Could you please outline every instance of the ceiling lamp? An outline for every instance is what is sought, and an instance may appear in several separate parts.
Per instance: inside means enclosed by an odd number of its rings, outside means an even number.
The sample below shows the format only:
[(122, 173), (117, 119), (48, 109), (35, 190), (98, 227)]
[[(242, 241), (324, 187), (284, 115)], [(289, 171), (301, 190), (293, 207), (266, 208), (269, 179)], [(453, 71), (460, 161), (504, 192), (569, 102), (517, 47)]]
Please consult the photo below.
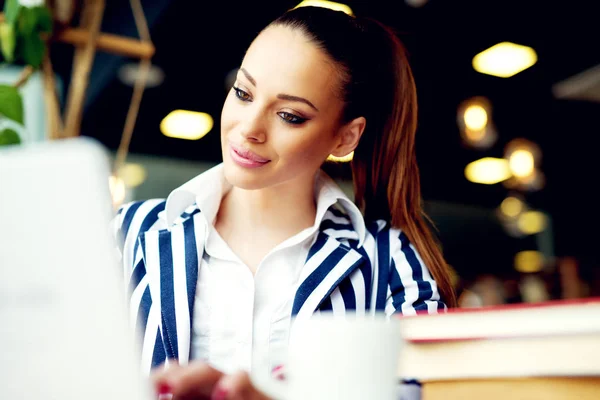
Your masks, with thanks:
[(475, 56), (472, 61), (473, 68), (478, 72), (499, 77), (508, 78), (534, 65), (537, 61), (537, 54), (533, 48), (509, 42), (501, 42), (483, 51)]
[(160, 130), (165, 136), (175, 138), (189, 140), (197, 140), (205, 136), (213, 128), (213, 118), (207, 113), (184, 110), (174, 110), (163, 119), (160, 124)]
[(513, 237), (520, 238), (526, 235), (519, 227), (519, 221), (522, 215), (529, 212), (529, 207), (521, 194), (517, 192), (513, 192), (508, 195), (496, 209), (495, 212), (496, 217), (508, 235)]
[(522, 138), (511, 140), (505, 147), (504, 157), (507, 161), (512, 175), (511, 179), (505, 182), (506, 187), (523, 190), (540, 190), (544, 185), (544, 177), (542, 173), (539, 169), (539, 165), (541, 160), (541, 151), (537, 144)]
[(485, 184), (494, 184), (505, 180), (511, 177), (511, 175), (507, 160), (499, 158), (486, 157), (472, 162), (465, 167), (465, 176), (470, 182)]
[(535, 250), (526, 250), (516, 253), (514, 261), (515, 265), (515, 269), (519, 272), (524, 273), (534, 273), (539, 272), (543, 269), (545, 261), (544, 255), (540, 252)]
[(352, 161), (354, 153), (355, 152), (352, 152), (348, 154), (348, 155), (340, 157), (337, 157), (333, 155), (329, 155), (327, 159), (327, 161), (340, 162), (348, 162)]
[(344, 4), (331, 1), (317, 0), (304, 0), (295, 7), (296, 8), (307, 6), (319, 7), (328, 8), (337, 11), (341, 11), (349, 15), (353, 15), (352, 9), (348, 6)]
[(526, 149), (518, 149), (513, 152), (509, 157), (509, 166), (513, 175), (519, 178), (524, 178), (533, 174), (535, 166), (535, 161), (532, 152)]
[(147, 174), (146, 170), (142, 165), (133, 163), (125, 163), (119, 170), (117, 176), (122, 180), (126, 187), (130, 188), (134, 188), (139, 186), (146, 180)]
[(521, 232), (527, 235), (531, 235), (539, 233), (545, 230), (548, 224), (546, 215), (542, 212), (538, 211), (528, 211), (521, 214), (518, 219), (517, 224), (518, 227)]
[(475, 104), (468, 106), (464, 113), (464, 121), (467, 129), (477, 132), (482, 130), (486, 127), (488, 120), (487, 111), (480, 105)]
[(483, 149), (489, 148), (495, 143), (497, 136), (491, 117), (491, 106), (489, 101), (483, 97), (474, 97), (461, 103), (458, 109), (457, 120), (460, 130), (462, 140), (468, 146)]
[(503, 200), (500, 206), (500, 208), (502, 215), (508, 218), (515, 218), (519, 216), (523, 212), (526, 207), (522, 200), (515, 196), (509, 196)]

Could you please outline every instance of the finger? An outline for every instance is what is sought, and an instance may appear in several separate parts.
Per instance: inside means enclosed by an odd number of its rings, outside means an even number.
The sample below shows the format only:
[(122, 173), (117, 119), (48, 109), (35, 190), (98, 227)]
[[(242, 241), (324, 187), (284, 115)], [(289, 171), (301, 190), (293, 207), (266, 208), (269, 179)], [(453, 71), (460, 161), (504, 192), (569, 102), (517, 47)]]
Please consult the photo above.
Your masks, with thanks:
[(155, 375), (155, 386), (159, 392), (166, 393), (171, 393), (176, 398), (204, 398), (208, 397), (223, 374), (209, 365), (203, 362), (195, 362), (185, 366), (179, 366), (170, 368)]
[(177, 362), (172, 362), (167, 364), (162, 364), (152, 370), (150, 376), (150, 380), (159, 395), (162, 394), (171, 394), (171, 389), (167, 382), (170, 376), (172, 376), (176, 373), (174, 371), (182, 367)]
[(279, 365), (272, 369), (272, 377), (277, 380), (281, 381), (285, 381), (286, 379), (286, 374), (284, 365)]
[(229, 375), (223, 376), (216, 385), (212, 395), (212, 400), (268, 400), (268, 398), (257, 390), (254, 386), (247, 372), (242, 371)]
[(212, 400), (232, 400), (245, 399), (247, 398), (246, 393), (250, 384), (247, 372), (241, 371), (230, 375), (223, 376), (216, 385), (212, 395)]

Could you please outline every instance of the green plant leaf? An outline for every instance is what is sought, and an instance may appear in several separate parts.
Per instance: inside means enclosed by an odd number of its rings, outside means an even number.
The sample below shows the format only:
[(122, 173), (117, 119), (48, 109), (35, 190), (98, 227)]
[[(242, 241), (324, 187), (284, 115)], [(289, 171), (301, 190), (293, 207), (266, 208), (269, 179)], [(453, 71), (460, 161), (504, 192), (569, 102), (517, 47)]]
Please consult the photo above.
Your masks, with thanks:
[(0, 49), (4, 58), (7, 62), (12, 63), (14, 59), (16, 44), (16, 36), (15, 32), (14, 25), (8, 22), (0, 23)]
[(48, 7), (44, 6), (37, 6), (32, 9), (36, 13), (37, 27), (38, 32), (51, 33), (53, 28), (53, 21), (51, 13)]
[(7, 118), (12, 120), (20, 124), (23, 124), (23, 104), (21, 96), (17, 89), (15, 87), (7, 85), (0, 85), (0, 114)]
[(20, 46), (21, 55), (24, 61), (35, 69), (41, 65), (46, 49), (46, 45), (37, 32), (30, 33), (32, 34), (22, 36), (20, 42)]
[(17, 23), (19, 35), (20, 34), (27, 36), (33, 33), (36, 27), (38, 17), (36, 12), (34, 8), (23, 7), (18, 17), (18, 21)]
[(11, 129), (8, 128), (1, 131), (0, 132), (0, 146), (19, 144), (21, 141), (19, 136), (17, 132)]
[(17, 20), (19, 13), (21, 7), (18, 1), (19, 0), (6, 0), (5, 4), (4, 5), (4, 11), (5, 17), (7, 22), (11, 24), (15, 24)]

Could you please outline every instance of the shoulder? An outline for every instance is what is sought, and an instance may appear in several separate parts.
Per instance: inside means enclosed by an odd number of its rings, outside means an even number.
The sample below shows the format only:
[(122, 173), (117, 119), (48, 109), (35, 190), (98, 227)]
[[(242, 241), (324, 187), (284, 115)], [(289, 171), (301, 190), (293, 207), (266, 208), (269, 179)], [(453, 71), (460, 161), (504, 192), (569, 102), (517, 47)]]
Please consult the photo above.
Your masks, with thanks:
[(388, 221), (382, 220), (371, 221), (365, 222), (366, 230), (366, 234), (365, 243), (372, 241), (384, 249), (395, 250), (393, 251), (401, 250), (403, 246), (407, 247), (411, 246), (410, 241), (402, 229), (393, 227), (391, 225)]
[(368, 223), (368, 235), (365, 241), (365, 246), (368, 252), (374, 255), (375, 261), (379, 268), (390, 272), (390, 280), (398, 282), (429, 281), (433, 280), (427, 266), (423, 260), (417, 248), (402, 229), (390, 226), (388, 222), (381, 220)]
[(400, 229), (392, 228), (388, 222), (384, 220), (366, 221), (362, 214), (352, 217), (350, 212), (337, 204), (335, 204), (328, 209), (320, 223), (320, 231), (341, 241), (348, 241), (353, 247), (358, 248), (364, 247), (368, 251), (372, 249), (374, 245), (389, 247), (391, 241), (390, 238), (407, 240)]
[(388, 224), (384, 226), (382, 220), (376, 225), (381, 228), (375, 232), (379, 266), (390, 272), (387, 284), (388, 289), (386, 311), (389, 314), (396, 312), (412, 315), (420, 312), (435, 313), (448, 309), (438, 293), (437, 284), (429, 270), (429, 266), (424, 262), (418, 249), (411, 241), (408, 236), (402, 229), (393, 227)]
[(427, 268), (423, 262), (417, 249), (413, 244), (405, 232), (400, 228), (393, 227), (386, 221), (382, 220), (378, 220), (367, 224), (367, 244), (370, 238), (377, 248), (377, 252), (381, 258), (389, 259), (392, 264), (401, 271), (412, 274), (418, 271), (417, 275), (428, 275)]
[[(416, 251), (409, 239), (402, 229), (393, 227), (388, 221), (382, 220), (375, 220), (367, 221), (360, 214), (360, 225), (364, 226), (364, 237), (360, 241), (362, 246), (355, 244), (352, 246), (369, 248), (375, 245), (381, 250), (385, 250), (393, 252), (414, 252)], [(326, 212), (321, 222), (320, 230), (329, 235), (341, 239), (357, 240), (361, 239), (359, 234), (361, 229), (357, 229), (357, 223), (356, 218), (352, 219), (348, 212), (342, 208), (332, 206)]]

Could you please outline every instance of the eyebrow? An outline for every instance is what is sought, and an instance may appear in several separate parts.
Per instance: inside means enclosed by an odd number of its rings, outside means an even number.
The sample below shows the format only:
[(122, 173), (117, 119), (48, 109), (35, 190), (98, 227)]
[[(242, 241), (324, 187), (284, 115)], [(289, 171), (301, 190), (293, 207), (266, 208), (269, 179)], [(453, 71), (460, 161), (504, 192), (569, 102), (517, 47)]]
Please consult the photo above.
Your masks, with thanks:
[(242, 68), (240, 68), (240, 70), (251, 83), (255, 86), (256, 86), (256, 81), (250, 74), (246, 69)]
[(285, 94), (279, 94), (278, 93), (277, 98), (284, 100), (292, 101), (301, 102), (306, 104), (318, 112), (319, 110), (308, 100), (301, 97)]
[[(285, 94), (278, 94), (277, 97), (278, 99), (292, 101), (305, 103), (306, 104), (318, 112), (319, 111), (317, 107), (308, 100), (302, 97)], [(251, 83), (255, 86), (256, 86), (256, 81), (250, 74), (247, 70), (242, 67), (240, 70)]]

